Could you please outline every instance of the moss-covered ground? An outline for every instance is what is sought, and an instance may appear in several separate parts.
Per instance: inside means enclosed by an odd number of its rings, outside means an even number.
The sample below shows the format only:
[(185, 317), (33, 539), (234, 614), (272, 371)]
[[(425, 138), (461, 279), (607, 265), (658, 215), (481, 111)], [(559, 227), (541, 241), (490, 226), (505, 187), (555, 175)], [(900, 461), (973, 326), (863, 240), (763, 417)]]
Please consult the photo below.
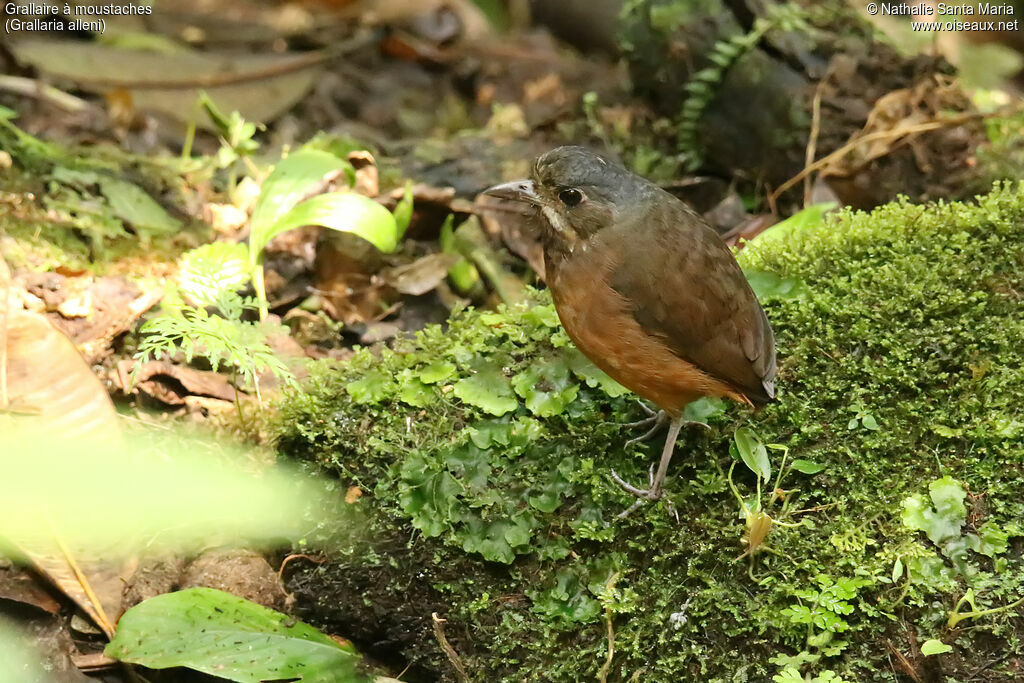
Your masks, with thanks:
[[(711, 428), (685, 430), (669, 475), (667, 502), (644, 507), (623, 521), (614, 516), (632, 501), (607, 478), (612, 467), (630, 481), (643, 481), (661, 443), (623, 448), (633, 434), (619, 424), (644, 417), (634, 398), (603, 377), (570, 346), (545, 293), (523, 308), (457, 314), (445, 329), (433, 327), (388, 349), (366, 349), (344, 364), (319, 363), (306, 390), (281, 405), (277, 445), (282, 454), (320, 464), (364, 494), (351, 504), (359, 521), (332, 541), (314, 540), (332, 556), (325, 565), (298, 564), (290, 580), (304, 617), (353, 636), (364, 649), (407, 671), (405, 680), (457, 679), (431, 627), (431, 611), (448, 620), (445, 633), (471, 680), (764, 681), (958, 681), (1021, 680), (1024, 663), (1024, 618), (1016, 607), (961, 619), (949, 617), (960, 600), (959, 612), (986, 610), (1011, 605), (1024, 594), (1021, 530), (1024, 496), (1024, 186), (1005, 186), (972, 203), (923, 206), (897, 202), (867, 214), (842, 214), (817, 227), (757, 239), (740, 254), (743, 265), (803, 284), (764, 302), (779, 342), (779, 401), (756, 413), (737, 405), (701, 407)], [(729, 481), (732, 435), (742, 425), (789, 451), (768, 449), (773, 471), (760, 501), (775, 523), (762, 544), (744, 558), (747, 522)], [(731, 477), (747, 508), (755, 508), (756, 475), (740, 463)], [(780, 492), (770, 495), (781, 467)]]

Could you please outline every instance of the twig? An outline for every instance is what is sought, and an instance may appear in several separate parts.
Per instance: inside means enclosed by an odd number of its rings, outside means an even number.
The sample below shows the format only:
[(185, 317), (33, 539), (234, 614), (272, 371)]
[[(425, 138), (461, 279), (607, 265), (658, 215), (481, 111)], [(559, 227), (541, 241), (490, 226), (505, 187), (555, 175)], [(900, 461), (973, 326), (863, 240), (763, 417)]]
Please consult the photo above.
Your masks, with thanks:
[(67, 546), (51, 520), (48, 521), (56, 544), (67, 562), (95, 611), (97, 625), (102, 629), (109, 640), (114, 637), (115, 628), (107, 615), (101, 602), (92, 587), (84, 572)]
[(34, 79), (18, 76), (0, 75), (0, 90), (36, 98), (50, 103), (68, 112), (77, 112), (86, 110), (91, 107), (89, 102)]
[(434, 611), (432, 614), (433, 628), (434, 633), (441, 647), (455, 670), (457, 679), (462, 683), (470, 680), (461, 658), (448, 641), (444, 632), (444, 625), (448, 621), (440, 617)]
[(830, 154), (807, 166), (799, 173), (778, 187), (768, 198), (770, 204), (775, 202), (777, 198), (801, 181), (810, 174), (846, 156), (863, 143), (888, 138), (898, 138), (957, 125), (973, 119), (984, 118), (994, 114), (985, 114), (978, 112), (972, 112), (963, 115), (930, 121), (908, 127), (874, 132), (855, 139)]
[[(602, 683), (606, 683), (608, 675), (610, 671), (615, 651), (614, 644), (615, 636), (612, 618), (612, 611), (610, 606), (605, 605), (605, 619), (607, 634), (607, 654), (605, 662), (598, 674), (598, 680)], [(614, 572), (609, 578), (605, 585), (606, 592), (611, 593), (619, 576), (619, 572)]]
[[(820, 132), (821, 103), (823, 88), (831, 76), (830, 68), (817, 85), (812, 103), (812, 122), (805, 155), (805, 168), (813, 165), (816, 154), (816, 147)], [(811, 195), (812, 189), (811, 174), (807, 174), (804, 179), (804, 194), (803, 204), (806, 209), (811, 203)]]

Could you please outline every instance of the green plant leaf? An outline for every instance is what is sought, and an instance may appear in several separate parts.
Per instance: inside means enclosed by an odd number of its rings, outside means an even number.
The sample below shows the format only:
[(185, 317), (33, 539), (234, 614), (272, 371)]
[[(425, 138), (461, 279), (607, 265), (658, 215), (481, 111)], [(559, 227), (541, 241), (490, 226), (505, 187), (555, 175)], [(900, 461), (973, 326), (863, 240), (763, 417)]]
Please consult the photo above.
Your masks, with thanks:
[(716, 397), (705, 397), (689, 403), (684, 410), (683, 415), (684, 420), (692, 422), (706, 423), (710, 418), (725, 414), (726, 404), (724, 400)]
[(966, 519), (966, 508), (963, 502), (967, 495), (959, 482), (948, 475), (929, 484), (929, 494), (933, 507), (920, 494), (906, 498), (903, 504), (902, 521), (908, 528), (925, 531), (931, 541), (939, 545), (961, 537), (961, 528)]
[(891, 578), (893, 583), (899, 581), (902, 577), (904, 573), (904, 565), (902, 560), (899, 556), (895, 561), (893, 566)]
[(808, 292), (806, 284), (801, 280), (794, 278), (784, 278), (772, 272), (748, 269), (743, 272), (755, 294), (760, 300), (775, 299), (795, 299), (805, 296)]
[(413, 204), (412, 183), (410, 181), (406, 183), (404, 194), (395, 207), (392, 213), (395, 221), (397, 238), (399, 240), (403, 237), (411, 221), (414, 206)]
[(437, 401), (438, 395), (431, 386), (426, 384), (416, 377), (405, 377), (402, 382), (398, 396), (399, 400), (409, 405), (417, 407), (424, 407), (432, 404)]
[(880, 429), (880, 427), (876, 420), (871, 414), (866, 414), (861, 417), (861, 423), (864, 428), (869, 430), (876, 431)]
[(921, 653), (925, 656), (930, 656), (950, 652), (954, 649), (952, 646), (944, 643), (936, 639), (930, 639), (921, 644)]
[[(599, 387), (608, 397), (615, 398), (627, 394), (629, 390), (610, 377), (588, 359), (578, 349), (572, 348), (565, 351), (566, 362), (573, 373), (590, 387)], [(557, 317), (554, 317), (552, 328), (558, 325)]]
[(180, 221), (171, 217), (164, 208), (139, 186), (127, 181), (103, 175), (99, 175), (99, 187), (108, 202), (112, 213), (120, 219), (133, 226), (138, 234), (144, 239), (153, 234), (170, 234), (179, 231), (182, 227)]
[(251, 271), (248, 261), (248, 252), (245, 244), (239, 243), (215, 242), (187, 251), (179, 260), (178, 286), (181, 293), (197, 306), (203, 307), (213, 305), (221, 293), (227, 291), (236, 291), (249, 281)]
[(562, 569), (556, 576), (554, 586), (544, 590), (529, 590), (525, 592), (533, 603), (533, 609), (553, 621), (568, 625), (574, 623), (589, 623), (597, 619), (601, 610), (600, 603), (588, 595), (586, 589), (575, 572), (570, 569)]
[(826, 465), (803, 459), (796, 459), (791, 462), (791, 467), (795, 470), (804, 474), (812, 475), (820, 472), (826, 469)]
[(480, 274), (475, 265), (462, 254), (457, 245), (453, 229), (454, 215), (450, 213), (442, 225), (439, 237), (439, 242), (444, 253), (457, 256), (458, 260), (449, 267), (448, 275), (455, 289), (462, 294), (467, 294), (482, 284)]
[(767, 482), (770, 478), (771, 468), (766, 448), (753, 430), (748, 427), (740, 427), (734, 433), (734, 440), (740, 457), (750, 470)]
[(447, 380), (455, 375), (456, 371), (456, 366), (450, 362), (444, 361), (436, 361), (427, 365), (418, 371), (418, 376), (421, 381), (427, 384), (435, 384)]
[(806, 683), (805, 679), (797, 668), (791, 667), (787, 667), (772, 677), (772, 681), (775, 683)]
[(317, 195), (295, 206), (277, 221), (265, 234), (260, 250), (275, 236), (289, 230), (309, 225), (314, 225), (354, 234), (368, 241), (381, 251), (387, 253), (393, 251), (397, 247), (398, 233), (394, 217), (387, 209), (377, 202), (362, 195), (348, 192)]
[(518, 407), (519, 403), (508, 380), (504, 375), (500, 366), (493, 363), (481, 363), (474, 370), (474, 374), (455, 383), (453, 393), (463, 401), (493, 415), (500, 416), (512, 411)]
[(378, 403), (393, 395), (397, 387), (391, 376), (376, 370), (367, 373), (359, 379), (346, 384), (346, 391), (356, 403)]
[(794, 234), (819, 225), (823, 222), (825, 214), (836, 208), (837, 204), (833, 202), (824, 202), (809, 206), (799, 212), (776, 224), (750, 241), (755, 241), (762, 235), (770, 233), (774, 238), (791, 238)]
[(356, 670), (360, 657), (351, 646), (342, 645), (312, 627), (293, 618), (224, 592), (208, 588), (192, 588), (151, 598), (128, 610), (120, 619), (116, 635), (104, 652), (114, 658), (156, 669), (183, 666), (240, 683), (255, 683), (270, 680), (336, 681), (340, 683), (369, 680)]
[(326, 152), (306, 149), (294, 153), (279, 162), (263, 183), (259, 198), (254, 208), (250, 225), (250, 249), (254, 258), (260, 254), (274, 234), (281, 232), (274, 227), (298, 203), (325, 187), (327, 182), (338, 174), (352, 170), (350, 163)]
[(1004, 553), (1008, 548), (1008, 542), (1010, 534), (991, 521), (987, 521), (978, 529), (980, 541), (979, 545), (975, 551), (986, 556), (994, 558), (997, 555)]
[(527, 408), (537, 416), (548, 417), (559, 414), (576, 398), (580, 387), (571, 379), (568, 365), (561, 356), (535, 360), (522, 372), (513, 378), (512, 385), (518, 395), (525, 399)]

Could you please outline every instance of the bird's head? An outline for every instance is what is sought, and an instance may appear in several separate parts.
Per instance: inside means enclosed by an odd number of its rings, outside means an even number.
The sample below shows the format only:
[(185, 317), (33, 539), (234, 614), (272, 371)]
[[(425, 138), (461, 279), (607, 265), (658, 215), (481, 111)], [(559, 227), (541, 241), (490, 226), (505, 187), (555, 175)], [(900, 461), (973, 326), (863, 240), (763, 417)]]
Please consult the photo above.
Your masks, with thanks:
[(581, 147), (568, 146), (556, 148), (538, 157), (531, 172), (531, 178), (502, 184), (486, 189), (484, 194), (525, 204), (535, 210), (545, 248), (571, 253), (602, 230), (615, 224), (625, 210), (646, 198), (650, 185), (615, 162)]

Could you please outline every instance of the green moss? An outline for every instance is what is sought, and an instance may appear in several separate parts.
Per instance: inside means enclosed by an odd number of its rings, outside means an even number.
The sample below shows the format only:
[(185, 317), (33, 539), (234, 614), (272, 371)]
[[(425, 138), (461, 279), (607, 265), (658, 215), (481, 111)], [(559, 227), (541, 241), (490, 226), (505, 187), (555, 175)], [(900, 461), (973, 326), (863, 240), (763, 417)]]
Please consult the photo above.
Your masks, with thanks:
[[(441, 606), (449, 638), (475, 680), (577, 681), (595, 678), (605, 661), (610, 618), (616, 647), (607, 680), (628, 680), (641, 668), (643, 680), (769, 680), (775, 675), (836, 673), (850, 681), (899, 680), (890, 663), (892, 646), (923, 671), (957, 677), (984, 668), (986, 680), (1012, 680), (1023, 652), (1021, 619), (1013, 610), (964, 621), (953, 633), (944, 629), (949, 611), (970, 586), (981, 610), (1011, 603), (1024, 591), (1019, 521), (1024, 513), (1024, 410), (1019, 397), (1024, 395), (1024, 188), (1007, 185), (974, 202), (920, 206), (897, 202), (867, 214), (850, 212), (785, 237), (761, 236), (740, 255), (744, 266), (801, 281), (800, 297), (765, 302), (779, 341), (779, 401), (754, 414), (738, 405), (710, 413), (711, 429), (684, 432), (668, 480), (668, 498), (680, 516), (678, 524), (659, 503), (621, 522), (613, 516), (632, 501), (607, 480), (610, 467), (631, 481), (643, 481), (659, 444), (623, 449), (630, 434), (616, 423), (643, 417), (633, 400), (582, 360), (561, 331), (545, 294), (536, 294), (533, 308), (457, 313), (446, 330), (434, 327), (379, 354), (364, 350), (344, 365), (319, 365), (305, 393), (289, 398), (281, 408), (278, 444), (281, 452), (321, 464), (370, 494), (360, 500), (373, 540), (300, 578), (310, 594), (359, 595), (363, 606), (324, 598), (305, 615), (356, 633), (359, 614), (407, 629), (394, 646), (422, 680), (452, 673), (427, 624), (409, 625), (426, 605)], [(774, 526), (764, 543), (772, 550), (743, 559), (744, 516), (727, 483), (732, 433), (750, 424), (764, 441), (789, 448), (788, 457), (824, 465), (822, 472), (806, 463), (784, 475), (785, 507), (777, 501), (764, 511), (797, 527)], [(949, 506), (941, 547), (933, 544), (908, 509), (927, 521), (930, 483), (963, 486), (965, 515)], [(930, 637), (954, 645), (952, 652), (921, 660), (914, 649)], [(756, 482), (741, 464), (734, 483), (750, 505)], [(777, 472), (780, 451), (769, 451)]]
[(68, 148), (32, 137), (0, 117), (0, 149), (10, 150), (13, 167), (0, 174), (0, 247), (12, 268), (48, 269), (62, 266), (73, 270), (90, 269), (100, 274), (110, 268), (150, 275), (158, 262), (173, 261), (200, 236), (198, 226), (182, 222), (183, 213), (174, 205), (184, 203), (179, 188), (190, 170), (187, 163), (175, 159), (154, 161), (109, 147)]

